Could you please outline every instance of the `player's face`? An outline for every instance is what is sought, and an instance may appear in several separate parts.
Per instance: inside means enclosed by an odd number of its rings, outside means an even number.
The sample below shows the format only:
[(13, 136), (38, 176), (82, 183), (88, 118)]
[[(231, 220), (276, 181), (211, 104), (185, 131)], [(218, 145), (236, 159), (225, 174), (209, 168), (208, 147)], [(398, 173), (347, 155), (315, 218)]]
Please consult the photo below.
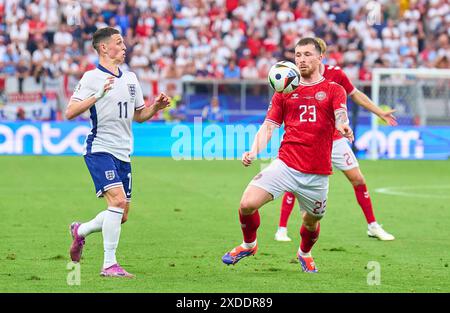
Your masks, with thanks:
[(295, 62), (300, 71), (301, 76), (307, 78), (311, 76), (315, 71), (317, 71), (320, 65), (322, 57), (320, 53), (316, 50), (314, 44), (309, 44), (302, 46), (296, 46), (295, 51)]
[(108, 56), (118, 64), (122, 64), (125, 61), (126, 49), (123, 38), (120, 34), (113, 34), (107, 43), (107, 50)]

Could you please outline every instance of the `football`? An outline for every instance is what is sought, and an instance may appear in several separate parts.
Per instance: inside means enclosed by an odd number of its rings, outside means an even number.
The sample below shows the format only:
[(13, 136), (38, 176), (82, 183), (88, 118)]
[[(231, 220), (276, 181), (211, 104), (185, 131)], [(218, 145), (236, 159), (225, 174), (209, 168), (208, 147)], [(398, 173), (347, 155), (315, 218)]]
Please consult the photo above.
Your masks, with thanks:
[(271, 87), (277, 92), (286, 93), (290, 93), (298, 87), (300, 80), (300, 73), (297, 67), (294, 63), (287, 61), (279, 61), (270, 68), (268, 76), (268, 80)]

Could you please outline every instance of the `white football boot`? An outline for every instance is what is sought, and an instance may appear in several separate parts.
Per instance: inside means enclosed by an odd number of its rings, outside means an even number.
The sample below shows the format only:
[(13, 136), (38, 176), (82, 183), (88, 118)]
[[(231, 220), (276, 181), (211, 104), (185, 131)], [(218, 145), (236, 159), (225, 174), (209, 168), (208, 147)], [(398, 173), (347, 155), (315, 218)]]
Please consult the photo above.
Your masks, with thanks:
[(369, 224), (367, 233), (369, 237), (373, 237), (383, 241), (390, 241), (395, 239), (395, 237), (384, 230), (381, 225), (380, 225), (376, 222), (372, 222), (374, 223)]
[(287, 242), (292, 241), (287, 235), (287, 228), (285, 227), (279, 227), (275, 235), (275, 238), (273, 238), (277, 241)]

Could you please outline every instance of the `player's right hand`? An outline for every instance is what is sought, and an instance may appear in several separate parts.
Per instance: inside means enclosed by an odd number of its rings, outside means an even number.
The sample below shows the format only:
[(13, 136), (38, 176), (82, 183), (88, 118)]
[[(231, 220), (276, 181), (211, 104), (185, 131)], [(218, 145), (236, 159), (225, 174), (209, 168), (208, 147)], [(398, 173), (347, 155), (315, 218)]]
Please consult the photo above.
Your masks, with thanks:
[(244, 152), (242, 156), (242, 164), (246, 167), (250, 166), (252, 162), (256, 157), (254, 153), (247, 151), (249, 152)]
[(342, 134), (341, 135), (348, 139), (351, 142), (355, 141), (354, 140), (354, 135), (352, 130), (348, 124), (342, 124), (341, 126), (340, 124), (338, 128), (337, 126), (338, 131)]
[(164, 93), (160, 93), (156, 98), (154, 104), (156, 108), (158, 111), (167, 107), (170, 106), (171, 98), (165, 94)]
[(114, 82), (114, 76), (111, 76), (107, 78), (103, 87), (98, 90), (94, 95), (95, 99), (98, 100), (105, 96), (108, 91), (112, 89), (112, 86)]

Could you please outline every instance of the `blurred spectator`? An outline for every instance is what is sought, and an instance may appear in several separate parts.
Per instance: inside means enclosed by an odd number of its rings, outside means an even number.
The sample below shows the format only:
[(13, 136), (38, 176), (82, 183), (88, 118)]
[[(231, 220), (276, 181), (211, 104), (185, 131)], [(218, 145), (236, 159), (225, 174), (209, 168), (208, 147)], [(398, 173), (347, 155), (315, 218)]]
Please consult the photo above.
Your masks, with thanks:
[(30, 69), (27, 64), (27, 62), (23, 59), (21, 59), (18, 64), (16, 70), (16, 76), (18, 80), (18, 89), (20, 94), (24, 93), (23, 92), (23, 82), (26, 77), (28, 77), (30, 70)]
[(243, 79), (257, 79), (259, 76), (258, 70), (256, 67), (256, 65), (254, 59), (250, 59), (247, 64), (242, 70), (241, 75)]
[(16, 116), (16, 120), (20, 121), (24, 121), (29, 120), (26, 117), (26, 113), (24, 109), (22, 107), (18, 107), (17, 109)]
[(231, 59), (228, 64), (224, 69), (224, 78), (227, 79), (239, 79), (240, 77), (240, 69), (236, 64), (235, 60), (233, 59)]
[(213, 97), (211, 100), (210, 104), (204, 107), (202, 112), (202, 116), (203, 120), (204, 121), (212, 123), (219, 122), (223, 122), (223, 114), (221, 110), (218, 97)]
[(10, 76), (14, 76), (16, 72), (16, 66), (20, 59), (18, 54), (15, 49), (15, 47), (11, 44), (9, 44), (6, 48), (6, 50), (1, 60), (2, 67), (1, 68), (1, 73)]

